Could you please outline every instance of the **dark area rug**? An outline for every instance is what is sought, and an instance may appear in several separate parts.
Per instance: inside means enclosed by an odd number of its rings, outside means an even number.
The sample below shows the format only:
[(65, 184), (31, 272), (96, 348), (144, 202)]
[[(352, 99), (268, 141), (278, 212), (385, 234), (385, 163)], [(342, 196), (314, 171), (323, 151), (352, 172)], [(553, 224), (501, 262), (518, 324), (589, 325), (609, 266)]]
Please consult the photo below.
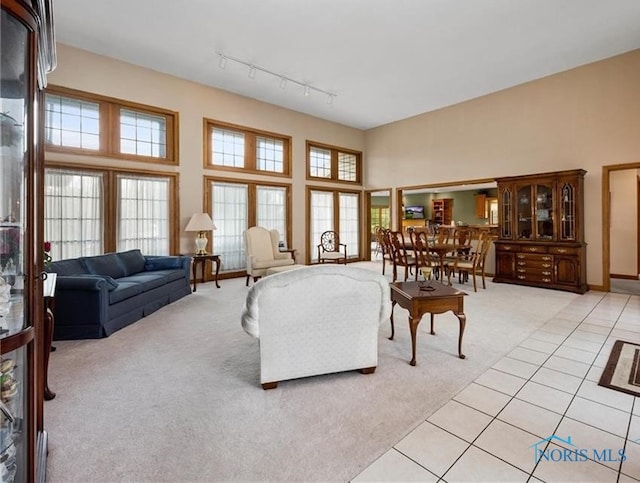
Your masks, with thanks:
[(598, 383), (599, 385), (636, 396), (640, 396), (640, 344), (630, 342), (621, 340), (617, 340), (614, 344), (610, 355), (603, 373)]

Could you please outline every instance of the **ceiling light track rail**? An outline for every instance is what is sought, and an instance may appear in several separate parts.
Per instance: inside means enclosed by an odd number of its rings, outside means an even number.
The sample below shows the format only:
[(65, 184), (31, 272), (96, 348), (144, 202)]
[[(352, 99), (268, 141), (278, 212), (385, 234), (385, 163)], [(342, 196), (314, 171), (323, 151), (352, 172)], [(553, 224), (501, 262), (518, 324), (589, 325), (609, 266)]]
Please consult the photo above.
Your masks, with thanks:
[(256, 72), (260, 72), (280, 79), (279, 87), (284, 90), (289, 83), (294, 84), (302, 88), (305, 96), (309, 96), (312, 90), (324, 95), (327, 97), (327, 104), (332, 105), (334, 100), (337, 96), (337, 94), (317, 87), (282, 74), (278, 73), (257, 65), (228, 55), (221, 52), (216, 52), (219, 58), (218, 64), (219, 68), (224, 70), (228, 61), (230, 61), (244, 66), (248, 68), (248, 78), (255, 79)]

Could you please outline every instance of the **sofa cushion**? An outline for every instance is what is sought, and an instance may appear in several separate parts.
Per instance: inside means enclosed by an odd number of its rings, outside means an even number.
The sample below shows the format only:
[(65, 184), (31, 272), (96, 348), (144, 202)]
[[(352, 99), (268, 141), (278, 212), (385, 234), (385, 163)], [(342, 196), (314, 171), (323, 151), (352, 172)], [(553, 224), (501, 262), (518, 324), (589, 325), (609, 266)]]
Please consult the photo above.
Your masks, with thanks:
[(154, 274), (160, 274), (164, 276), (167, 283), (172, 281), (179, 280), (185, 278), (184, 270), (180, 269), (170, 269), (166, 270), (158, 270), (151, 272)]
[(141, 272), (145, 271), (145, 258), (139, 249), (134, 249), (124, 252), (120, 252), (116, 254), (123, 266), (125, 272), (125, 276), (127, 276)]
[(143, 292), (143, 288), (142, 284), (133, 282), (118, 282), (118, 287), (109, 293), (109, 304), (111, 305), (117, 303), (121, 301), (139, 294)]
[(86, 267), (82, 262), (80, 258), (73, 259), (61, 260), (53, 262), (47, 270), (47, 271), (55, 273), (59, 275), (68, 275), (85, 274), (89, 273)]
[(163, 270), (172, 269), (183, 269), (182, 262), (184, 257), (172, 256), (146, 256), (146, 262), (144, 266), (144, 270), (147, 271)]
[(125, 270), (118, 256), (114, 253), (90, 257), (86, 257), (82, 259), (89, 273), (100, 275), (107, 275), (115, 279), (121, 278), (125, 276)]
[(167, 278), (164, 274), (158, 273), (144, 272), (146, 273), (139, 273), (129, 276), (118, 279), (118, 283), (124, 283), (129, 282), (141, 284), (145, 292), (150, 290), (164, 285), (168, 282)]

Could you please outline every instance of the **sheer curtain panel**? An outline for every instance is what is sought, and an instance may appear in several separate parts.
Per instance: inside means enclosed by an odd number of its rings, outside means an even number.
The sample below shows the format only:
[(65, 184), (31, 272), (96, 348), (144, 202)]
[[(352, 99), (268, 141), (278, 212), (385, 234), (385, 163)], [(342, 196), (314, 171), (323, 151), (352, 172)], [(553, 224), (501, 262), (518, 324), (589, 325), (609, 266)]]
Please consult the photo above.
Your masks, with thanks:
[(58, 260), (83, 256), (100, 255), (103, 251), (103, 176), (99, 173), (53, 169), (45, 169), (45, 240), (51, 242), (51, 255), (54, 260)]
[(117, 251), (123, 251), (138, 248), (144, 255), (170, 255), (169, 229), (170, 197), (170, 179), (160, 177), (148, 177), (125, 175), (117, 175), (118, 202), (117, 239)]

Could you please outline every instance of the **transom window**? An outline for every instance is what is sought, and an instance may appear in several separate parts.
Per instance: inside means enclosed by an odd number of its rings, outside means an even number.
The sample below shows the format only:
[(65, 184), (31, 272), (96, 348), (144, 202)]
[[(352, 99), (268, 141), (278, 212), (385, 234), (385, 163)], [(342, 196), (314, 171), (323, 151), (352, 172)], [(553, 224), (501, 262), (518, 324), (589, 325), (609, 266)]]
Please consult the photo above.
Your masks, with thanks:
[(120, 149), (122, 153), (161, 158), (166, 158), (166, 121), (165, 117), (140, 112), (128, 109), (121, 109), (120, 114)]
[(291, 138), (283, 135), (261, 131), (205, 119), (206, 141), (205, 166), (221, 169), (282, 176), (290, 176), (290, 150)]
[(356, 151), (330, 146), (323, 145), (316, 143), (307, 141), (307, 179), (318, 179), (352, 183), (361, 183), (361, 153)]
[(213, 163), (217, 165), (228, 166), (238, 168), (244, 168), (244, 134), (239, 132), (221, 128), (213, 128)]
[(178, 163), (177, 150), (177, 113), (159, 108), (143, 105), (60, 87), (48, 87), (45, 93), (44, 111), (45, 127), (45, 144), (47, 150), (77, 153), (174, 164)]
[(327, 178), (331, 178), (331, 150), (327, 149), (319, 148), (311, 146), (309, 155), (310, 159), (310, 174), (312, 177)]
[(100, 150), (100, 132), (99, 128), (100, 118), (100, 107), (98, 103), (63, 97), (58, 95), (47, 95), (45, 99), (45, 142), (52, 145), (94, 150)]

